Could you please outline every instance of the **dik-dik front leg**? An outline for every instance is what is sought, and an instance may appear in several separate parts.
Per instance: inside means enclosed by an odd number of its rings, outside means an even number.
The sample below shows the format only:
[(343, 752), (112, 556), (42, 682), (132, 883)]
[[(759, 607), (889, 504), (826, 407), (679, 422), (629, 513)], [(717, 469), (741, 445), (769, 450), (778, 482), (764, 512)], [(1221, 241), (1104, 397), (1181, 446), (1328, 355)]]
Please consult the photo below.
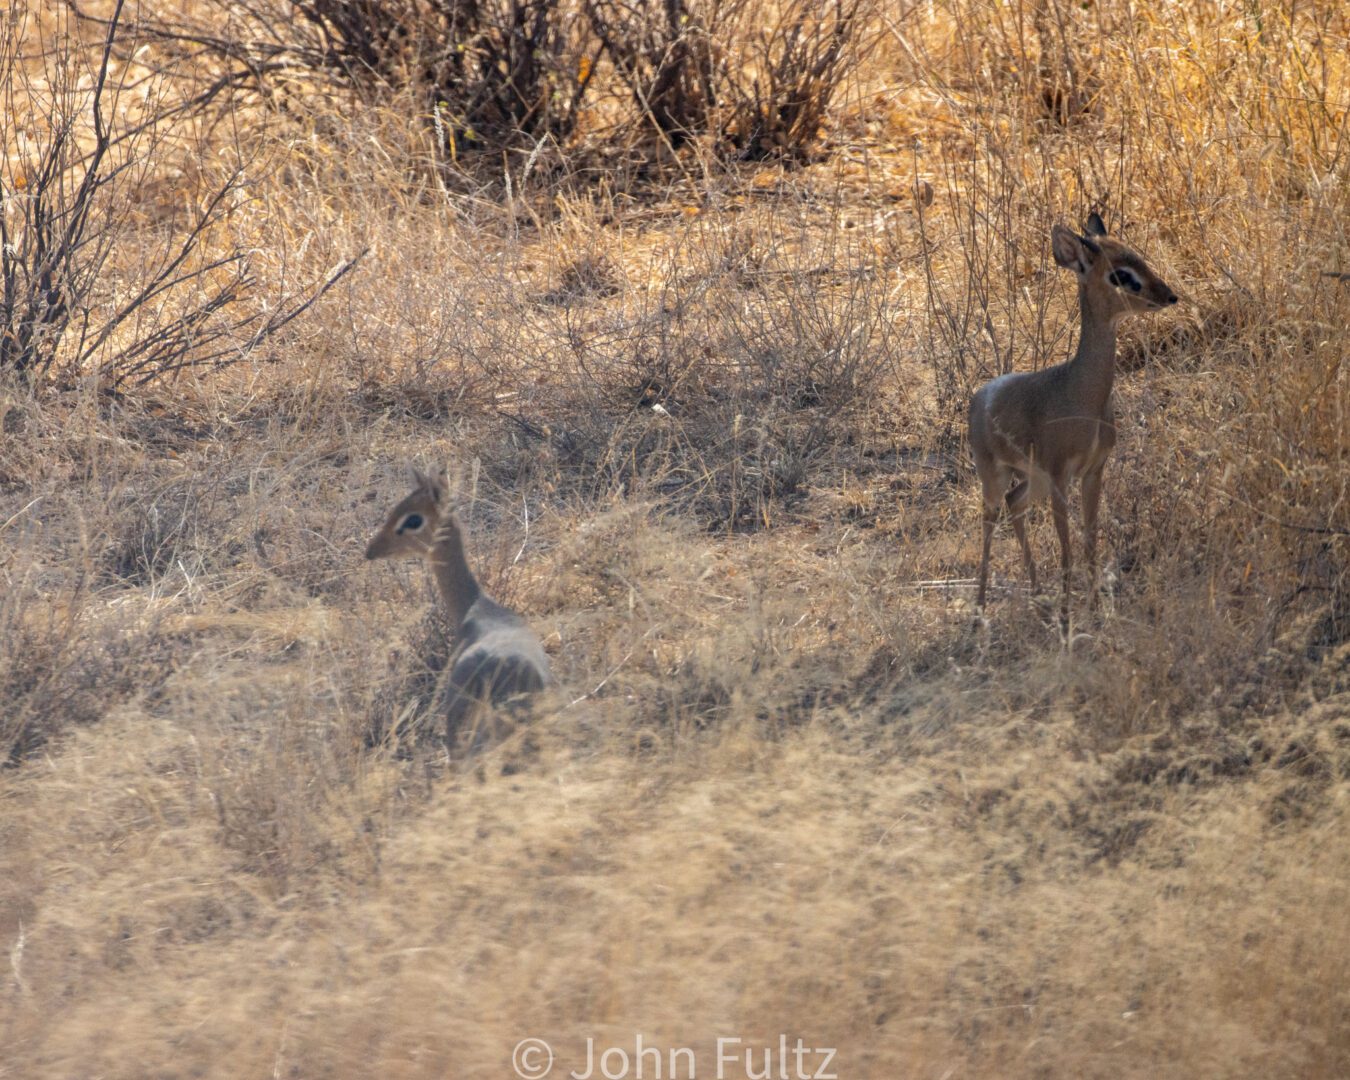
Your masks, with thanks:
[(1084, 556), (1086, 564), (1089, 592), (1089, 604), (1094, 607), (1097, 602), (1097, 550), (1098, 512), (1103, 480), (1104, 461), (1082, 477), (1082, 489), (1084, 537)]
[(1061, 626), (1067, 628), (1071, 570), (1071, 544), (1068, 517), (1067, 492), (1066, 488), (1067, 478), (1062, 475), (1052, 478), (1051, 495), (1051, 505), (1053, 518), (1061, 549), (1062, 587), (1060, 617)]

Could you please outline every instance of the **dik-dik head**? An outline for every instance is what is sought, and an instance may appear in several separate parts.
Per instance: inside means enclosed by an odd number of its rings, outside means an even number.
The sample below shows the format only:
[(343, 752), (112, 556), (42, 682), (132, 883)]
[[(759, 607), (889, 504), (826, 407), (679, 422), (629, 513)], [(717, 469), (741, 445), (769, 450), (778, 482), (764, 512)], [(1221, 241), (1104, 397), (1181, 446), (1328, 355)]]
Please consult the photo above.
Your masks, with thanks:
[(1081, 236), (1058, 224), (1052, 229), (1052, 251), (1057, 264), (1074, 272), (1097, 307), (1098, 313), (1114, 322), (1125, 315), (1159, 310), (1177, 303), (1178, 296), (1147, 264), (1137, 253), (1119, 241), (1110, 237), (1100, 216), (1094, 211), (1087, 220), (1086, 235)]
[(406, 557), (425, 558), (430, 551), (442, 519), (450, 513), (447, 483), (443, 477), (424, 473), (413, 468), (414, 490), (391, 510), (368, 544), (365, 555), (367, 559)]

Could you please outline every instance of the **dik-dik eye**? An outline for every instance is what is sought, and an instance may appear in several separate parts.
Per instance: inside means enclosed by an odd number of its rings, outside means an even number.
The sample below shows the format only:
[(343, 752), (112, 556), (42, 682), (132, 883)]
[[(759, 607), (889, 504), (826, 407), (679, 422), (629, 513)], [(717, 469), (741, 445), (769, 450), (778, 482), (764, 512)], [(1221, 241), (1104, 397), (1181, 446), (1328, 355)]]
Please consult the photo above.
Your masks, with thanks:
[(414, 532), (422, 528), (424, 523), (424, 518), (419, 513), (410, 513), (401, 520), (396, 529), (397, 533), (401, 534), (405, 532)]
[(1142, 289), (1142, 281), (1128, 268), (1121, 267), (1113, 270), (1107, 279), (1114, 286), (1127, 288), (1138, 294)]

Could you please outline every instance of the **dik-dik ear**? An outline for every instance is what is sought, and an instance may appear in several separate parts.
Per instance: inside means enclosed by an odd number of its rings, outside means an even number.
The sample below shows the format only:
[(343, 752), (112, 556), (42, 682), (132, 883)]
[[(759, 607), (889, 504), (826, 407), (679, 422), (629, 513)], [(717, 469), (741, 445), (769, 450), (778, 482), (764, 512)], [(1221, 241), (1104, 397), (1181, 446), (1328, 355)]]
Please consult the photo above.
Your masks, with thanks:
[(1088, 237), (1102, 237), (1108, 235), (1108, 231), (1099, 213), (1093, 210), (1090, 214), (1085, 225), (1085, 232)]
[(1061, 225), (1056, 224), (1052, 230), (1052, 250), (1056, 263), (1060, 266), (1070, 270), (1080, 277), (1085, 276), (1100, 252), (1100, 248), (1090, 240), (1077, 234)]
[(445, 479), (438, 474), (425, 472), (412, 465), (409, 469), (415, 489), (431, 497), (436, 504), (441, 505), (445, 504), (447, 492)]

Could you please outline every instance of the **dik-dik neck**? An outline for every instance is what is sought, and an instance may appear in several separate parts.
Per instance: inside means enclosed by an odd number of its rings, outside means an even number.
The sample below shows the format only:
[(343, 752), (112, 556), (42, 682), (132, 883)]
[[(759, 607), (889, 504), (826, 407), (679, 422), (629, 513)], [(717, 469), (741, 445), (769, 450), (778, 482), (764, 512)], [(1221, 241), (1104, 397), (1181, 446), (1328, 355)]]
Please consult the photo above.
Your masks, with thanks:
[(465, 556), (461, 530), (452, 518), (447, 518), (439, 527), (427, 560), (453, 625), (457, 631), (472, 604), (481, 596), (481, 589), (470, 569)]
[(1077, 350), (1069, 365), (1072, 383), (1081, 396), (1085, 411), (1095, 415), (1103, 412), (1112, 392), (1116, 349), (1116, 331), (1114, 315), (1084, 284), (1079, 285), (1079, 297), (1081, 321), (1080, 336)]

